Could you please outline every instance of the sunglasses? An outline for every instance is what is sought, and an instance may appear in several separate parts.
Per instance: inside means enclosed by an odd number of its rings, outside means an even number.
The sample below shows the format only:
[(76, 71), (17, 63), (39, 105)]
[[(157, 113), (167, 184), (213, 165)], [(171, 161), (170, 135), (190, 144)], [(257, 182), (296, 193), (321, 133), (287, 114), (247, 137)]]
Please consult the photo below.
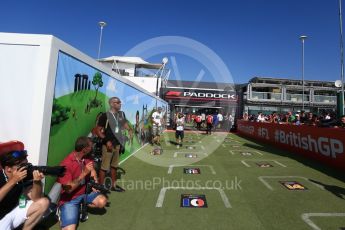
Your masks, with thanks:
[(27, 150), (24, 150), (20, 151), (16, 151), (11, 153), (12, 157), (17, 158), (21, 157), (25, 155), (26, 157), (27, 153)]
[(26, 159), (26, 158), (28, 155), (26, 150), (21, 150), (23, 151), (14, 151), (8, 154), (3, 155), (0, 159), (1, 159), (2, 164), (9, 166), (11, 166), (15, 165), (22, 160)]

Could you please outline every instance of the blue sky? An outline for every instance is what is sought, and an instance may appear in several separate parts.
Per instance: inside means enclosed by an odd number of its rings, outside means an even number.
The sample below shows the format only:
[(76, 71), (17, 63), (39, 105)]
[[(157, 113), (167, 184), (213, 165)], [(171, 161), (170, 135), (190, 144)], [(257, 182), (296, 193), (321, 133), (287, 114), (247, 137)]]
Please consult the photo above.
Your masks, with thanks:
[[(217, 55), (231, 73), (232, 78), (219, 79), (211, 68), (196, 58), (197, 52), (191, 52), (183, 53), (176, 47), (172, 45), (166, 51), (159, 52), (160, 47), (156, 47), (156, 55), (146, 58), (152, 62), (159, 62), (165, 56), (169, 57), (168, 67), (172, 70), (171, 79), (195, 80), (201, 74), (201, 81), (220, 81), (240, 83), (247, 82), (251, 77), (259, 76), (297, 79), (301, 79), (301, 43), (298, 37), (303, 34), (308, 36), (305, 45), (305, 79), (334, 81), (340, 78), (339, 25), (338, 0), (234, 0), (223, 1), (219, 0), (209, 1), (183, 0), (171, 1), (135, 0), (117, 1), (113, 0), (81, 1), (54, 0), (26, 1), (13, 0), (1, 2), (0, 27), (2, 32), (52, 34), (86, 54), (92, 57), (97, 57), (100, 29), (97, 22), (104, 21), (108, 23), (103, 32), (101, 58), (114, 55), (122, 56), (134, 47), (149, 39), (165, 36), (174, 36), (191, 39), (202, 44)], [(209, 63), (214, 62), (214, 58), (210, 58)]]

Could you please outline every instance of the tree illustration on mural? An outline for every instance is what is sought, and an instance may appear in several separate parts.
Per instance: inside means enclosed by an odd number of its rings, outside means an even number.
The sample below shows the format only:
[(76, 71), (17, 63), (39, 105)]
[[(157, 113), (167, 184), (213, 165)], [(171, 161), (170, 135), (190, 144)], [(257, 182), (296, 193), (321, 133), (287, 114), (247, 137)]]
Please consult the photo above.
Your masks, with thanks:
[(95, 88), (96, 92), (95, 96), (91, 103), (91, 107), (98, 107), (100, 104), (101, 103), (97, 101), (97, 97), (99, 88), (103, 86), (102, 75), (100, 72), (96, 72), (93, 77), (92, 84)]
[(58, 101), (58, 100), (54, 98), (53, 101), (53, 105), (51, 119), (51, 126), (58, 124), (63, 121), (67, 120), (69, 117), (68, 113), (71, 111), (71, 107), (61, 105)]

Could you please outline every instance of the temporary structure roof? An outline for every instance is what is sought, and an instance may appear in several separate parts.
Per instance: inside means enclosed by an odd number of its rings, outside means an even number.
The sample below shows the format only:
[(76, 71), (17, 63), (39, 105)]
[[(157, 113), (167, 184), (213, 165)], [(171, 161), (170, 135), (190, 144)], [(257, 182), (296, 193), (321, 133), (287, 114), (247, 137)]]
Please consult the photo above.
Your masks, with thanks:
[(159, 64), (155, 63), (150, 63), (146, 61), (139, 57), (133, 57), (115, 56), (111, 56), (109, 57), (100, 59), (99, 61), (102, 62), (114, 63), (112, 62), (121, 63), (125, 63), (132, 64), (136, 65), (136, 68), (140, 68), (155, 69), (159, 69), (162, 67), (163, 63)]

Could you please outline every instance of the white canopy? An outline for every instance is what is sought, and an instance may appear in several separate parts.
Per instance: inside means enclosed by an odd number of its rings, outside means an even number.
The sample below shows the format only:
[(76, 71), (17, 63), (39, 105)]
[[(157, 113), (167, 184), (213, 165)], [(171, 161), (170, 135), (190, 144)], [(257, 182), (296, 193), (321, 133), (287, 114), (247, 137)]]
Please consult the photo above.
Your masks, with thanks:
[(113, 56), (109, 57), (103, 58), (98, 61), (102, 62), (106, 62), (111, 63), (115, 62), (118, 63), (122, 63), (135, 64), (137, 68), (157, 69), (161, 68), (163, 64), (150, 63), (146, 61), (139, 57), (134, 57), (116, 56)]

